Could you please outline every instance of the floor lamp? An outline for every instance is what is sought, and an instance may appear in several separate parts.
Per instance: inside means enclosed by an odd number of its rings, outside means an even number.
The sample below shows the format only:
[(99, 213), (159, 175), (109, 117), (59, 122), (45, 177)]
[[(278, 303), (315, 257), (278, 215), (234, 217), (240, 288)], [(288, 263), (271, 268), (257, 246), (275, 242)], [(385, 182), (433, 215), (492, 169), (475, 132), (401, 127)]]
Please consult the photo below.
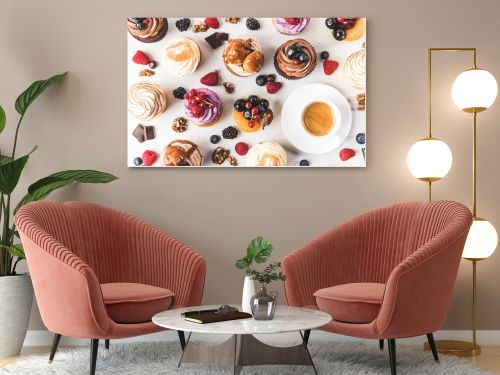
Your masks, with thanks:
[[(477, 195), (477, 114), (489, 108), (495, 101), (498, 90), (495, 78), (488, 72), (477, 67), (476, 62), (477, 53), (475, 48), (430, 48), (428, 52), (428, 100), (429, 122), (429, 137), (414, 144), (408, 154), (407, 162), (410, 170), (416, 178), (428, 182), (429, 190), (429, 202), (432, 197), (431, 191), (433, 182), (445, 176), (451, 167), (451, 152), (444, 142), (435, 140), (431, 137), (432, 123), (432, 103), (431, 99), (432, 65), (432, 52), (467, 52), (472, 54), (473, 63), (471, 68), (461, 73), (455, 80), (452, 87), (452, 98), (456, 106), (464, 112), (472, 114), (473, 125), (472, 170), (473, 199), (472, 210), (474, 220), (467, 238), (462, 257), (472, 262), (473, 269), (472, 302), (472, 343), (463, 341), (451, 340), (437, 340), (436, 345), (439, 353), (461, 356), (472, 356), (480, 354), (481, 349), (476, 341), (477, 303), (476, 280), (476, 270), (477, 262), (490, 256), (496, 248), (498, 240), (496, 231), (492, 224), (477, 215), (476, 205)], [(429, 171), (434, 171), (434, 175), (441, 174), (441, 176), (432, 176)], [(431, 148), (430, 141), (435, 141)], [(424, 348), (429, 349), (428, 343)], [(427, 153), (424, 157), (422, 153)]]

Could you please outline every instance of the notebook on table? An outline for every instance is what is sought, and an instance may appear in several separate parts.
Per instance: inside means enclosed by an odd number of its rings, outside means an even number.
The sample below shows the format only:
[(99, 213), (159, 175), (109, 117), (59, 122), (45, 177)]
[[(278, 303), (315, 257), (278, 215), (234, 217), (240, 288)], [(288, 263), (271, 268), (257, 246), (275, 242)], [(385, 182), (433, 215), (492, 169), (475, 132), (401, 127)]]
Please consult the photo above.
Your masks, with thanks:
[(221, 314), (218, 309), (213, 309), (211, 310), (205, 310), (193, 311), (182, 313), (183, 318), (187, 321), (199, 324), (205, 324), (226, 321), (234, 320), (251, 318), (252, 314), (237, 311), (233, 312), (229, 312)]

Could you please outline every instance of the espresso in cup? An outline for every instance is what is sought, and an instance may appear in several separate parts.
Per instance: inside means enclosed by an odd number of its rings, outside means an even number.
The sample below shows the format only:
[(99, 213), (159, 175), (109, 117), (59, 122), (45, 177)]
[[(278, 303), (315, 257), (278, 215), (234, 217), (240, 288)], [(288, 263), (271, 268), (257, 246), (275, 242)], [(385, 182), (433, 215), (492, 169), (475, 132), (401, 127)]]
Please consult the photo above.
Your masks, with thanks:
[(304, 109), (302, 119), (303, 125), (306, 131), (311, 134), (315, 136), (325, 136), (331, 132), (335, 125), (335, 116), (333, 110), (329, 104), (320, 101), (316, 101), (311, 103)]

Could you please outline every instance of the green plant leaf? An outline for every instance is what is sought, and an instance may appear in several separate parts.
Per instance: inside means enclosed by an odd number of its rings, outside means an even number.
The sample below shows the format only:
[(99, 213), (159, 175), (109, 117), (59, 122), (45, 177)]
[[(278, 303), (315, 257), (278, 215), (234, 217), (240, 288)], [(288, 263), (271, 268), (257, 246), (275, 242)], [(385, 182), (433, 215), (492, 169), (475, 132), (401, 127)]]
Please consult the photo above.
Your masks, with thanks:
[(13, 160), (11, 157), (4, 155), (0, 155), (0, 165), (6, 164), (7, 163)]
[(6, 123), (6, 114), (2, 106), (0, 106), (0, 133), (4, 130)]
[(42, 94), (45, 89), (54, 84), (62, 81), (67, 76), (67, 72), (61, 74), (52, 76), (51, 78), (44, 80), (35, 81), (22, 93), (19, 96), (16, 100), (15, 105), (16, 110), (19, 114), (24, 115), (29, 106), (33, 103), (40, 94)]
[(257, 263), (264, 263), (272, 253), (273, 247), (270, 242), (266, 240), (261, 237), (257, 237), (251, 241), (247, 249), (247, 256), (250, 255), (253, 260)]
[(118, 178), (111, 174), (93, 170), (68, 170), (66, 171), (57, 172), (39, 180), (29, 186), (27, 194), (23, 197), (14, 210), (14, 214), (24, 205), (31, 202), (44, 199), (52, 192), (63, 187), (71, 185), (76, 182), (85, 183), (107, 183), (115, 180)]
[(0, 247), (4, 248), (13, 256), (15, 256), (19, 258), (20, 259), (25, 259), (25, 255), (24, 250), (22, 244), (15, 244), (10, 246), (8, 245), (0, 244)]
[(10, 194), (16, 187), (22, 172), (29, 158), (29, 155), (36, 150), (37, 146), (28, 154), (21, 157), (17, 159), (8, 161), (3, 156), (2, 164), (0, 164), (0, 192), (6, 194)]
[(247, 269), (250, 265), (246, 259), (245, 258), (241, 258), (243, 259), (240, 259), (235, 262), (235, 266), (239, 269)]

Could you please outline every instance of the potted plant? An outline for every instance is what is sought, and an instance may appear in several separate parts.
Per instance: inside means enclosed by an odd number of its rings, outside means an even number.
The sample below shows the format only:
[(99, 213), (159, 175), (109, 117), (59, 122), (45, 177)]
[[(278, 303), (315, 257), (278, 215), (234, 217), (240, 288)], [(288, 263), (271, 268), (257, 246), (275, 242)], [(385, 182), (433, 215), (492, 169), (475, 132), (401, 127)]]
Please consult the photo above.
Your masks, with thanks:
[[(117, 179), (113, 175), (93, 170), (68, 170), (54, 173), (31, 184), (26, 193), (18, 203), (14, 204), (11, 198), (26, 165), (32, 153), (36, 150), (36, 146), (28, 153), (20, 157), (16, 157), (18, 138), (22, 121), (30, 105), (50, 86), (64, 80), (68, 73), (63, 73), (44, 80), (36, 81), (20, 94), (15, 103), (15, 109), (20, 115), (17, 124), (11, 153), (3, 151), (0, 155), (0, 289), (0, 358), (19, 355), (27, 331), (33, 299), (33, 290), (29, 274), (21, 274), (16, 272), (17, 264), (25, 258), (23, 248), (19, 241), (19, 236), (14, 223), (13, 216), (21, 206), (30, 202), (44, 199), (53, 191), (77, 182), (86, 183), (107, 183)], [(0, 133), (6, 128), (6, 113), (0, 105)]]
[(285, 276), (280, 272), (275, 271), (281, 267), (281, 263), (276, 262), (268, 266), (261, 273), (252, 268), (254, 262), (260, 264), (265, 263), (272, 253), (273, 247), (271, 243), (261, 237), (256, 237), (249, 244), (243, 258), (239, 259), (235, 262), (235, 266), (239, 269), (245, 269), (245, 278), (242, 296), (242, 309), (244, 312), (253, 313), (252, 309), (251, 300), (255, 294), (254, 280), (259, 281), (264, 287), (273, 280), (285, 280)]
[(269, 320), (273, 319), (275, 313), (277, 301), (276, 300), (278, 293), (276, 292), (267, 292), (267, 285), (273, 281), (285, 281), (286, 277), (281, 270), (281, 262), (275, 262), (266, 266), (263, 271), (250, 270), (251, 280), (257, 280), (261, 285), (260, 291), (252, 297), (250, 303), (253, 316), (256, 320)]

